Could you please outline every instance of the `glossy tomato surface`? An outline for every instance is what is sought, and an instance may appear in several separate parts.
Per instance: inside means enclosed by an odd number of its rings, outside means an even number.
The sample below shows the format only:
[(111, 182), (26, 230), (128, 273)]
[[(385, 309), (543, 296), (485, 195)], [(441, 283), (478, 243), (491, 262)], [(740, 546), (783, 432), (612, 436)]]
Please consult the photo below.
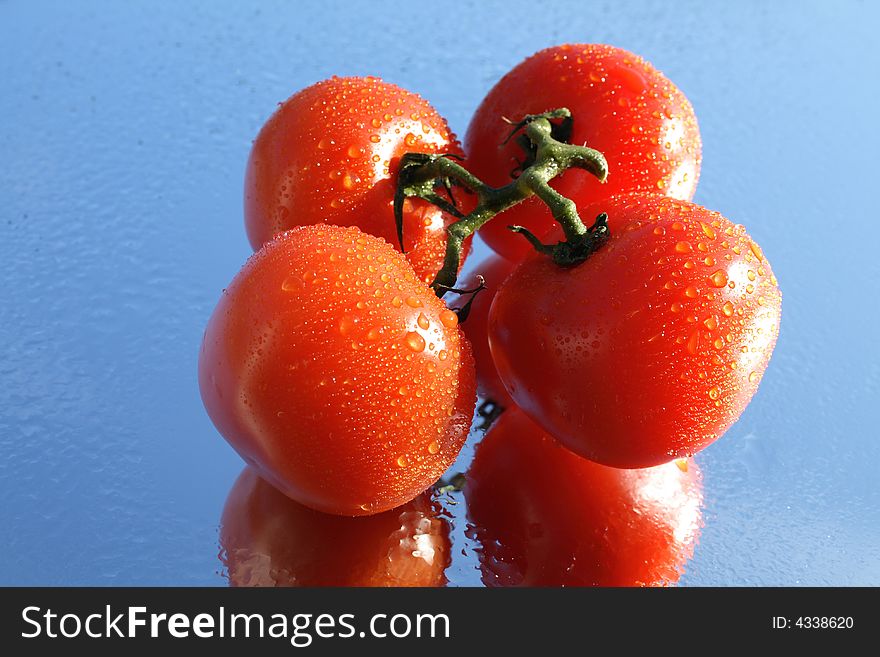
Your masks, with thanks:
[[(571, 170), (551, 182), (552, 187), (581, 206), (617, 193), (641, 191), (660, 193), (679, 199), (691, 200), (697, 187), (701, 161), (701, 138), (693, 108), (680, 89), (642, 57), (611, 45), (573, 44), (548, 48), (531, 56), (509, 71), (489, 92), (472, 117), (464, 140), (470, 169), (487, 183), (498, 187), (511, 181), (510, 173), (525, 154), (514, 138), (504, 144), (512, 128), (501, 117), (519, 122), (524, 116), (564, 107), (572, 111), (573, 122), (570, 143), (590, 146), (605, 154), (610, 172), (605, 185), (583, 170)], [(509, 224), (523, 225), (539, 236), (554, 224), (550, 212), (535, 196), (504, 214), (504, 220), (487, 223), (479, 232), (490, 247), (511, 260), (520, 260), (530, 248), (523, 238), (506, 229)]]
[(583, 217), (607, 212), (611, 238), (586, 261), (572, 268), (560, 268), (547, 256), (535, 255), (520, 265), (499, 290), (490, 312), (489, 337), (495, 364), (510, 395), (538, 424), (575, 452), (602, 464), (631, 468), (647, 467), (693, 454), (721, 436), (736, 421), (756, 391), (777, 340), (781, 312), (781, 295), (774, 275), (760, 247), (746, 233), (743, 227), (698, 205), (665, 197), (635, 194), (607, 199), (582, 210)]
[(450, 559), (449, 529), (447, 521), (439, 516), (440, 507), (425, 493), (402, 506), (376, 515), (361, 517), (346, 517), (320, 513), (291, 500), (259, 477), (253, 468), (248, 467), (239, 476), (228, 496), (221, 519), (220, 536), (221, 555), (230, 585), (238, 587), (295, 586), (439, 586), (445, 585), (444, 571)]
[(199, 382), (204, 403), (218, 430), (259, 474), (294, 500), (320, 511), (351, 516), (378, 513), (409, 501), (433, 483), (454, 460), (467, 436), (475, 406), (475, 383), (471, 348), (458, 327), (457, 318), (414, 273), (404, 257), (382, 240), (352, 227), (306, 226), (279, 235), (254, 255), (224, 292), (207, 326), (199, 362)]
[[(395, 172), (401, 156), (408, 152), (461, 154), (460, 146), (443, 118), (422, 97), (375, 77), (333, 77), (305, 88), (283, 102), (263, 126), (252, 146), (245, 176), (244, 202), (246, 232), (255, 251), (277, 233), (297, 226), (313, 224), (353, 225), (398, 246), (398, 241), (392, 207), (395, 189)], [(446, 240), (445, 227), (455, 218), (420, 200), (409, 199), (404, 208), (404, 243), (409, 261), (422, 279), (429, 284), (442, 264)]]
[(506, 409), (477, 447), (465, 488), (472, 536), (478, 541), (482, 582), (488, 586), (652, 586), (673, 584), (679, 580), (685, 564), (692, 555), (701, 525), (702, 485), (700, 471), (692, 461), (667, 464), (644, 470), (624, 470), (603, 466), (577, 456), (546, 434), (519, 409)]
[(490, 351), (487, 332), (489, 311), (497, 291), (515, 266), (514, 263), (494, 254), (472, 267), (471, 272), (458, 284), (461, 289), (473, 289), (479, 285), (479, 276), (483, 277), (486, 289), (480, 292), (472, 304), (466, 321), (462, 322), (461, 326), (471, 345), (474, 355), (477, 379), (477, 388), (480, 395), (504, 407), (510, 406), (513, 402), (504, 387), (499, 377)]

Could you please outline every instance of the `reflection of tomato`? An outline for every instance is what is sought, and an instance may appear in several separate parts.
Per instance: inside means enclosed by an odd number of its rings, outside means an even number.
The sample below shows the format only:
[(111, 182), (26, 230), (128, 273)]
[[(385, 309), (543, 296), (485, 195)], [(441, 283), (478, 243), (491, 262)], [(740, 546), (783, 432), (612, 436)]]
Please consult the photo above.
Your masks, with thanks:
[(209, 322), (199, 360), (199, 384), (205, 405), (217, 428), (246, 461), (286, 495), (316, 510), (344, 515), (367, 515), (394, 508), (414, 498), (437, 480), (454, 460), (468, 435), (476, 398), (475, 377), (469, 344), (459, 328), (457, 318), (415, 274), (403, 256), (386, 243), (353, 227), (303, 226), (277, 236), (248, 261), (223, 294)]
[(221, 553), (231, 586), (441, 586), (445, 584), (444, 572), (450, 557), (449, 528), (447, 522), (438, 516), (439, 506), (425, 493), (402, 507), (375, 516), (350, 518), (319, 513), (292, 501), (261, 479), (252, 468), (245, 468), (229, 494), (223, 513), (220, 533)]
[[(268, 120), (254, 142), (247, 167), (245, 186), (245, 222), (250, 241), (255, 251), (277, 232), (308, 224), (354, 225), (397, 246), (398, 242), (392, 208), (396, 166), (405, 152), (462, 154), (457, 141), (442, 117), (421, 97), (377, 78), (335, 77), (304, 88), (284, 102)], [(420, 277), (429, 284), (442, 264), (446, 240), (445, 227), (455, 219), (423, 201), (411, 198), (404, 207), (404, 240), (408, 259)]]
[(519, 409), (513, 408), (502, 414), (479, 445), (464, 488), (473, 527), (469, 533), (481, 542), (480, 559), (483, 582), (489, 586), (616, 586), (675, 584), (692, 553), (701, 523), (701, 476), (693, 461), (688, 462), (683, 472), (674, 462), (644, 470), (621, 470), (595, 464), (568, 451), (534, 425)]
[(558, 266), (545, 256), (532, 256), (517, 267), (497, 293), (490, 312), (489, 337), (496, 368), (513, 400), (540, 426), (572, 450), (599, 463), (616, 467), (648, 467), (696, 453), (721, 436), (738, 418), (755, 393), (776, 342), (781, 314), (781, 295), (768, 260), (743, 229), (721, 215), (694, 204), (657, 195), (634, 194), (610, 198), (582, 209), (586, 218), (607, 211), (610, 239), (582, 264), (567, 269)]
[[(608, 45), (574, 44), (544, 49), (514, 67), (490, 91), (472, 117), (465, 140), (470, 170), (490, 185), (500, 186), (511, 181), (509, 173), (525, 155), (515, 139), (503, 144), (511, 129), (501, 117), (518, 120), (527, 115), (564, 107), (571, 110), (573, 121), (570, 143), (594, 147), (606, 156), (610, 173), (604, 185), (584, 170), (573, 169), (552, 181), (551, 186), (580, 206), (610, 195), (636, 191), (660, 193), (689, 201), (695, 193), (701, 160), (701, 140), (693, 107), (681, 91), (651, 64), (635, 54)], [(522, 225), (541, 236), (554, 223), (550, 212), (535, 196), (505, 212), (503, 221), (491, 221), (480, 229), (480, 235), (496, 252), (517, 261), (530, 252), (526, 240), (505, 228), (512, 224)]]
[(489, 311), (496, 292), (515, 266), (513, 263), (497, 255), (493, 255), (474, 267), (473, 272), (457, 285), (463, 289), (474, 289), (478, 284), (477, 275), (481, 275), (485, 280), (486, 289), (478, 293), (472, 304), (466, 321), (461, 324), (462, 329), (470, 342), (474, 355), (477, 378), (478, 392), (484, 397), (503, 407), (508, 407), (513, 403), (498, 376), (489, 347), (487, 329)]

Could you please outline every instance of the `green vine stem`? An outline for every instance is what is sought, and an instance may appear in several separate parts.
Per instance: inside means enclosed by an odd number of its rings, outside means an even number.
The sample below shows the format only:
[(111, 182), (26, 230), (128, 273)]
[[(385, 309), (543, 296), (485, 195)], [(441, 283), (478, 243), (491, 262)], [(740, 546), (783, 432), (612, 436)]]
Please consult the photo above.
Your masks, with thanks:
[[(588, 257), (608, 234), (603, 214), (588, 228), (581, 220), (574, 202), (555, 191), (549, 184), (552, 179), (572, 167), (584, 169), (604, 183), (608, 174), (607, 163), (602, 153), (586, 146), (577, 146), (558, 140), (555, 135), (570, 133), (571, 114), (566, 108), (561, 108), (544, 114), (527, 116), (513, 127), (511, 138), (520, 128), (533, 148), (520, 175), (509, 184), (497, 188), (489, 186), (467, 170), (451, 156), (408, 153), (401, 160), (394, 206), (399, 242), (403, 245), (402, 227), (403, 203), (408, 196), (421, 198), (456, 216), (458, 220), (447, 228), (447, 246), (443, 265), (432, 283), (435, 292), (441, 297), (454, 286), (459, 268), (463, 241), (496, 215), (534, 195), (546, 204), (564, 232), (565, 241), (555, 245), (542, 245), (537, 238), (522, 227), (510, 227), (523, 235), (537, 248), (551, 257), (561, 266), (573, 266)], [(477, 206), (466, 216), (458, 210), (450, 192), (448, 200), (437, 193), (438, 186), (450, 191), (452, 182), (465, 188), (477, 195)], [(550, 121), (562, 118), (562, 129)]]

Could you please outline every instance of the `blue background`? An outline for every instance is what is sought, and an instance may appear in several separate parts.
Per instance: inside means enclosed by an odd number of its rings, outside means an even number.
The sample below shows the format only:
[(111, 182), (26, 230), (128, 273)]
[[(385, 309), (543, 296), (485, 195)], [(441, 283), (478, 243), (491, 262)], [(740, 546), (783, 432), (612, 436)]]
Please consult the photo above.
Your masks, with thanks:
[[(783, 289), (783, 320), (777, 349), (757, 397), (727, 436), (697, 457), (705, 476), (704, 530), (682, 583), (694, 585), (880, 584), (878, 281), (876, 210), (878, 139), (878, 5), (869, 3), (547, 2), (346, 3), (323, 1), (295, 3), (0, 2), (0, 553), (0, 584), (223, 584), (216, 541), (220, 510), (242, 463), (214, 429), (202, 408), (196, 382), (196, 358), (203, 327), (221, 291), (250, 253), (242, 224), (242, 177), (250, 142), (277, 103), (301, 87), (334, 74), (376, 74), (426, 96), (461, 136), (480, 98), (503, 73), (534, 50), (564, 42), (607, 42), (643, 54), (682, 88), (696, 107), (704, 143), (704, 163), (696, 200), (747, 226), (770, 259)], [(479, 580), (458, 507), (451, 583), (474, 584)]]

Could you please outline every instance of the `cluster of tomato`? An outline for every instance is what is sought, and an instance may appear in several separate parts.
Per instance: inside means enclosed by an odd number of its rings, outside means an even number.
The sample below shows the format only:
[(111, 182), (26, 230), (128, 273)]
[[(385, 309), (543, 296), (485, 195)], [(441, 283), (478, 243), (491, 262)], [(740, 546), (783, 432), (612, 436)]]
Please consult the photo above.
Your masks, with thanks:
[[(624, 50), (602, 45), (569, 45), (545, 49), (516, 66), (491, 89), (470, 122), (463, 151), (438, 113), (421, 97), (375, 78), (333, 78), (304, 89), (280, 105), (254, 141), (244, 185), (247, 235), (256, 251), (222, 295), (206, 329), (198, 366), (202, 397), (213, 423), (250, 466), (234, 488), (224, 513), (222, 536), (233, 584), (441, 584), (450, 551), (448, 529), (429, 490), (457, 457), (474, 419), (477, 392), (503, 410), (478, 446), (463, 489), (486, 584), (661, 584), (675, 582), (699, 532), (701, 496), (699, 470), (686, 459), (716, 439), (736, 420), (757, 389), (778, 334), (781, 296), (769, 263), (741, 226), (691, 202), (700, 172), (701, 142), (694, 111), (681, 91), (645, 60)], [(470, 228), (475, 228), (495, 253), (455, 287), (438, 284), (438, 273), (467, 256)], [(413, 159), (464, 173), (434, 179), (419, 193), (401, 194), (401, 163)], [(604, 154), (608, 177), (586, 167), (556, 171), (552, 153), (585, 145)], [(593, 240), (588, 254), (564, 264), (550, 254), (572, 236)], [(550, 147), (531, 145), (522, 129), (537, 118), (553, 135)], [(535, 183), (538, 166), (554, 173)], [(502, 189), (517, 200), (499, 205)], [(453, 309), (442, 300), (461, 292)]]

